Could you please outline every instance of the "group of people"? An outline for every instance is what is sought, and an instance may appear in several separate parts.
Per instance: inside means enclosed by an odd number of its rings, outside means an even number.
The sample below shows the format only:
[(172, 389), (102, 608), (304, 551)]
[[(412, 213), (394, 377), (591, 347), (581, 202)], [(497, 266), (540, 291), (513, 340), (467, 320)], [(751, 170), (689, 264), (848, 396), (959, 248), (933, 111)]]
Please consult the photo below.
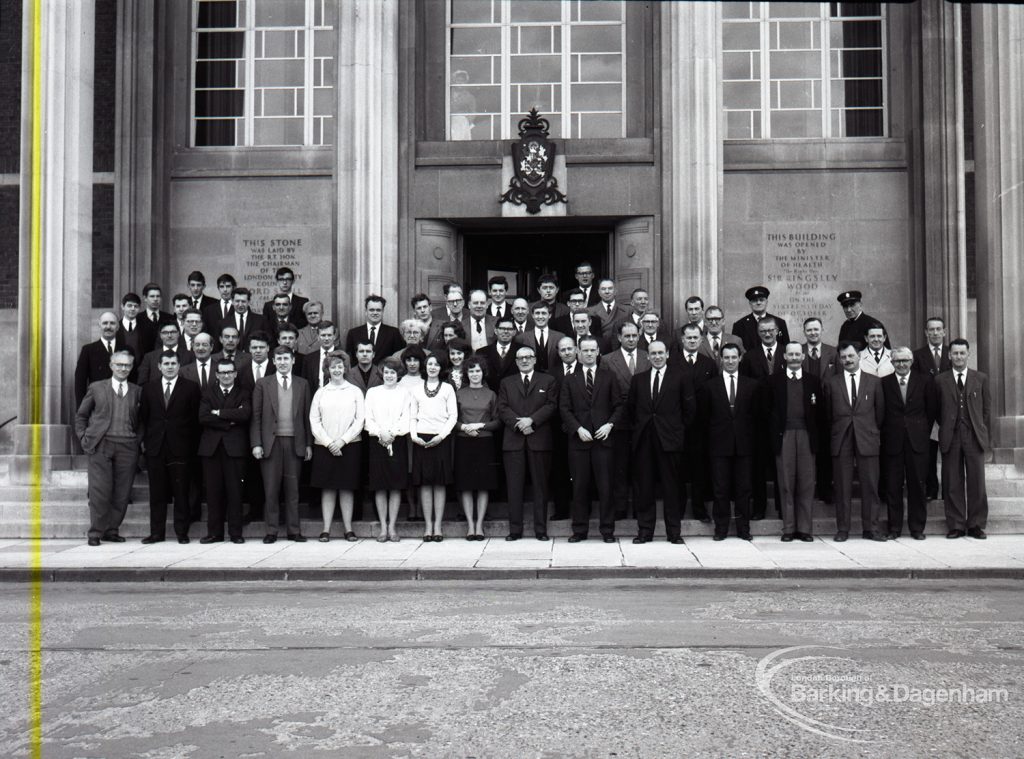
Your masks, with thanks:
[[(725, 331), (725, 311), (694, 296), (685, 301), (686, 321), (675, 330), (664, 324), (645, 290), (635, 289), (624, 303), (612, 279), (597, 279), (590, 263), (580, 263), (564, 300), (555, 276), (540, 276), (536, 301), (510, 297), (508, 281), (494, 276), (483, 290), (446, 285), (444, 306), (434, 309), (427, 294), (413, 295), (410, 316), (396, 327), (385, 323), (385, 298), (367, 295), (364, 321), (343, 333), (325, 317), (324, 305), (293, 293), (295, 273), (285, 266), (276, 272), (278, 292), (255, 314), (250, 292), (227, 273), (217, 279), (218, 299), (206, 295), (202, 272), (189, 274), (188, 291), (172, 296), (173, 313), (162, 311), (162, 288), (153, 282), (121, 299), (121, 313), (102, 313), (99, 340), (83, 346), (75, 373), (76, 433), (89, 459), (89, 545), (125, 540), (119, 534), (141, 455), (149, 475), (151, 528), (143, 543), (164, 541), (169, 505), (176, 539), (185, 544), (205, 498), (208, 530), (200, 542), (244, 542), (242, 525), (263, 513), (266, 544), (277, 541), (281, 523), (289, 540), (304, 542), (299, 515), (300, 490), (319, 490), (323, 523), (319, 541), (329, 541), (335, 510), (340, 510), (345, 540), (355, 540), (353, 512), (363, 493), (373, 492), (381, 542), (400, 540), (395, 522), (406, 491), (410, 517), (422, 518), (426, 542), (440, 542), (448, 488), (458, 491), (470, 540), (482, 540), (488, 505), (495, 492), (506, 493), (509, 541), (522, 539), (527, 516), (537, 540), (548, 540), (549, 500), (554, 499), (553, 519), (571, 519), (571, 543), (587, 539), (595, 497), (600, 538), (614, 543), (616, 522), (634, 513), (639, 544), (653, 540), (659, 489), (667, 540), (680, 544), (684, 514), (714, 525), (714, 539), (751, 539), (750, 522), (765, 518), (770, 481), (782, 523), (782, 541), (812, 541), (814, 497), (835, 505), (836, 542), (849, 538), (856, 471), (864, 539), (900, 538), (904, 523), (914, 539), (924, 539), (928, 500), (940, 497), (937, 466), (940, 450), (947, 537), (986, 537), (984, 458), (989, 445), (989, 390), (986, 375), (967, 367), (971, 346), (961, 338), (947, 343), (943, 319), (928, 318), (922, 348), (891, 347), (883, 324), (864, 313), (857, 290), (837, 296), (846, 316), (836, 346), (824, 343), (821, 319), (809, 318), (802, 325), (803, 341), (792, 339), (786, 321), (767, 312), (769, 289), (756, 285), (745, 292), (751, 310)], [(532, 513), (524, 515), (527, 481), (532, 487)]]

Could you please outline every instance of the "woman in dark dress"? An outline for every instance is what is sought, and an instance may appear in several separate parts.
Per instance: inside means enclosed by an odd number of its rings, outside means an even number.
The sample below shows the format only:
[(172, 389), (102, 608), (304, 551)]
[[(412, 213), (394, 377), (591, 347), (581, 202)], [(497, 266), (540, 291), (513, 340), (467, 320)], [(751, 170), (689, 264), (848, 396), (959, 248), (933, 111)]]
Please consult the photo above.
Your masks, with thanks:
[(441, 380), (442, 363), (438, 355), (430, 355), (425, 362), (426, 379), (412, 389), (410, 404), (410, 439), (413, 444), (412, 482), (419, 487), (420, 502), (424, 517), (424, 542), (441, 542), (442, 528), (447, 485), (452, 482), (452, 451), (448, 437), (454, 429), (458, 416), (458, 409), (454, 390), (450, 384)]
[[(485, 374), (485, 361), (479, 357), (471, 357), (465, 363), (466, 383), (456, 393), (459, 410), (455, 448), (455, 484), (460, 493), (467, 524), (467, 540), (484, 540), (483, 524), (489, 500), (489, 490), (496, 487), (496, 454), (494, 440), (494, 432), (499, 429), (501, 423), (497, 415), (497, 395), (484, 384)], [(476, 511), (474, 520), (474, 504)]]

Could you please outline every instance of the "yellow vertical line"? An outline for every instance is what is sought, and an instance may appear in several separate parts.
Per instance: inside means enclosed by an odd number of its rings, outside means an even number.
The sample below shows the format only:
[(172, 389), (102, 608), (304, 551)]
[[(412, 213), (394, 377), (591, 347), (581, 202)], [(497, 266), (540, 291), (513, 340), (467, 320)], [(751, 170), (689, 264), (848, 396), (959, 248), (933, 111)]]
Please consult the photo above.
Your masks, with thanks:
[(42, 468), (42, 402), (43, 394), (42, 371), (42, 237), (42, 163), (43, 107), (42, 0), (32, 0), (31, 59), (31, 147), (29, 315), (29, 421), (31, 433), (30, 513), (31, 517), (30, 566), (29, 682), (29, 745), (31, 759), (42, 759), (42, 563), (41, 526)]

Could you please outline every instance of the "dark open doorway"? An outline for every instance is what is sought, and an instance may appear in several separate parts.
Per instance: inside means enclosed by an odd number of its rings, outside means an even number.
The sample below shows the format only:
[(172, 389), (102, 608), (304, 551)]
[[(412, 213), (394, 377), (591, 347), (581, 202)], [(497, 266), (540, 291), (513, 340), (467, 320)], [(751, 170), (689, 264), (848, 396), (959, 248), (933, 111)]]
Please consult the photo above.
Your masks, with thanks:
[(509, 280), (509, 298), (523, 296), (531, 301), (537, 299), (536, 281), (542, 274), (557, 274), (562, 294), (576, 285), (574, 274), (577, 264), (583, 261), (591, 262), (597, 279), (609, 275), (609, 248), (611, 236), (610, 232), (596, 231), (582, 232), (574, 231), (537, 233), (481, 232), (463, 232), (462, 238), (465, 281), (472, 288), (486, 289), (486, 283), (491, 276), (502, 274)]

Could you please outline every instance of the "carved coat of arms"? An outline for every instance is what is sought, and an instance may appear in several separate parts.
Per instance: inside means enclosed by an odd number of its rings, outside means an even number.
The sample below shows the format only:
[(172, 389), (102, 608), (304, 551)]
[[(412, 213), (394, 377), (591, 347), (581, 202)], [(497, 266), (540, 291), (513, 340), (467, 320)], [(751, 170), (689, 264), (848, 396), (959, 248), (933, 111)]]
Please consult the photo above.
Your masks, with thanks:
[(548, 137), (549, 122), (540, 116), (534, 107), (527, 117), (518, 122), (520, 139), (511, 145), (514, 175), (510, 180), (509, 189), (501, 196), (500, 201), (526, 206), (527, 211), (532, 214), (540, 213), (541, 205), (551, 205), (558, 202), (567, 202), (567, 197), (559, 190), (557, 181), (553, 176), (553, 171), (556, 146)]

